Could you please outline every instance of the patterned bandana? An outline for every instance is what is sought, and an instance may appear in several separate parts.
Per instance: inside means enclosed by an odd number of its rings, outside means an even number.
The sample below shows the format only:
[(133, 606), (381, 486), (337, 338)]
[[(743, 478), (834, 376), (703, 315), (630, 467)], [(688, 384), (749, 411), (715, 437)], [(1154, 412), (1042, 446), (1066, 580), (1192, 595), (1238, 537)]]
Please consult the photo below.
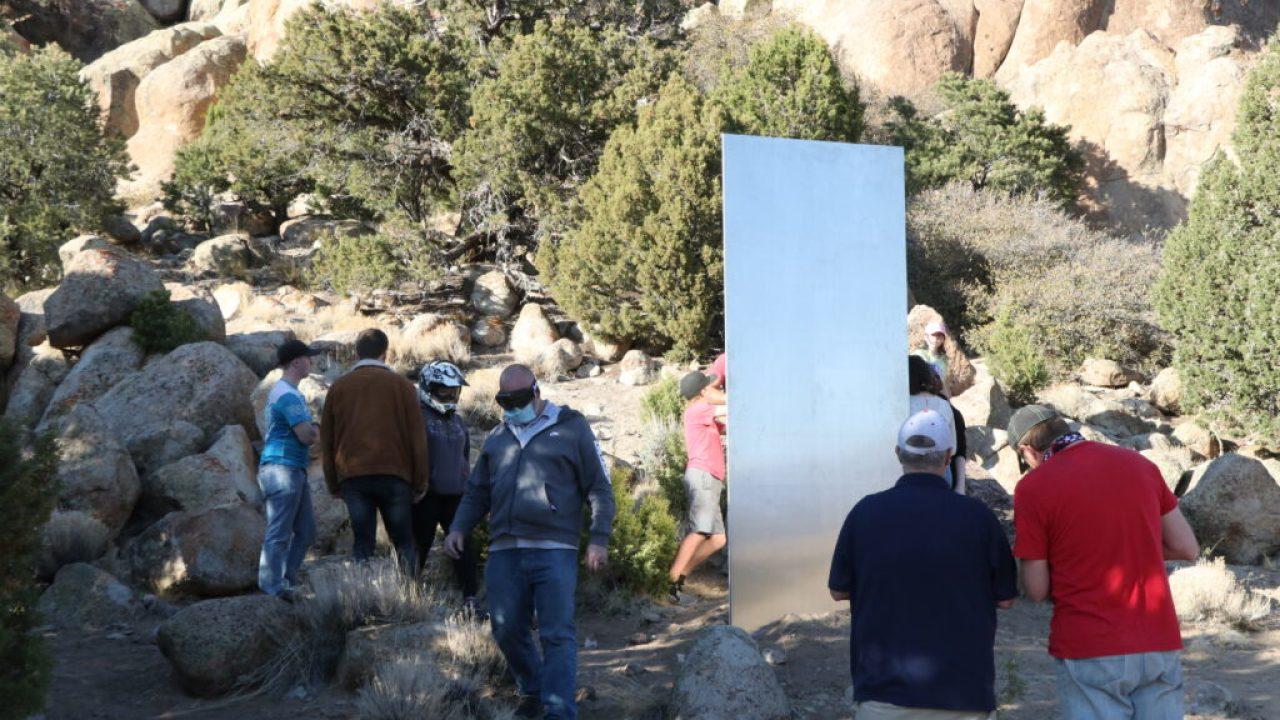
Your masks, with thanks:
[(1043, 458), (1046, 462), (1053, 456), (1064, 449), (1072, 445), (1085, 439), (1080, 433), (1068, 433), (1055, 440), (1044, 454)]

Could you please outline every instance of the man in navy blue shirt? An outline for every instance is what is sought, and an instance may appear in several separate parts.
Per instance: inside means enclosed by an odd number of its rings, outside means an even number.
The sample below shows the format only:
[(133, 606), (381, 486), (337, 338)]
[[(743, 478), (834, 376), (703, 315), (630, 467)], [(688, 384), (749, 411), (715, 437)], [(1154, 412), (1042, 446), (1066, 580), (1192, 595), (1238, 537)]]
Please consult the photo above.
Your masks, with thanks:
[(858, 720), (986, 720), (994, 710), (994, 645), (997, 607), (1010, 608), (1017, 594), (1015, 565), (1007, 538), (993, 513), (981, 501), (951, 492), (943, 477), (954, 450), (947, 421), (931, 409), (910, 416), (898, 432), (897, 455), (905, 473), (892, 489), (865, 497), (849, 512), (835, 548), (829, 582), (832, 598), (851, 601), (851, 669)]

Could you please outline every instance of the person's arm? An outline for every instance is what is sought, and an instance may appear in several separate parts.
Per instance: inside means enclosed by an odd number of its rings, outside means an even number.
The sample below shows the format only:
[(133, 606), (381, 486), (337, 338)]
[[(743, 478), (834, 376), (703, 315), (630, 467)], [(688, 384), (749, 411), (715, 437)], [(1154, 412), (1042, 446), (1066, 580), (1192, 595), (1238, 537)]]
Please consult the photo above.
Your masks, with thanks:
[(985, 508), (986, 512), (988, 531), (989, 564), (991, 569), (992, 591), (997, 607), (1001, 609), (1011, 609), (1018, 594), (1017, 571), (1016, 564), (1004, 529), (992, 511)]
[(312, 419), (309, 408), (301, 397), (292, 393), (287, 393), (278, 400), (278, 409), (300, 443), (306, 446), (310, 446), (316, 442), (319, 436), (319, 431)]
[(854, 555), (853, 551), (854, 533), (854, 513), (851, 511), (845, 520), (837, 539), (836, 545), (833, 553), (829, 575), (828, 589), (833, 600), (839, 602), (848, 601), (852, 602), (852, 591), (854, 584)]
[(582, 418), (578, 427), (579, 481), (580, 488), (591, 506), (591, 520), (589, 530), (589, 544), (607, 549), (611, 533), (612, 523), (616, 510), (612, 485), (593, 432), (585, 418)]
[(464, 535), (469, 534), (490, 509), (491, 493), (490, 471), (487, 454), (482, 451), (473, 470), (469, 473), (464, 494), (455, 513), (453, 521), (448, 529), (448, 533)]
[(725, 391), (715, 387), (708, 387), (704, 389), (703, 399), (708, 403), (712, 405), (727, 405), (727, 394)]
[(948, 401), (953, 417), (953, 425), (956, 437), (956, 448), (952, 463), (953, 474), (955, 483), (954, 488), (955, 492), (962, 495), (967, 494), (966, 475), (967, 441), (966, 432), (967, 428), (963, 415)]
[(326, 486), (331, 494), (335, 496), (339, 494), (339, 479), (336, 464), (336, 450), (335, 446), (336, 432), (336, 424), (334, 408), (335, 400), (334, 387), (326, 397), (322, 410), (322, 420), (319, 431), (324, 479)]
[(1192, 528), (1178, 508), (1173, 509), (1162, 516), (1161, 523), (1164, 556), (1165, 560), (1182, 560), (1194, 562), (1199, 556), (1200, 548)]
[(416, 497), (420, 497), (428, 491), (429, 483), (429, 470), (428, 441), (416, 391), (411, 383), (404, 379), (402, 383), (403, 429), (409, 440), (411, 471), (411, 483)]
[(1020, 574), (1026, 596), (1033, 602), (1042, 602), (1048, 599), (1050, 595), (1050, 575), (1048, 561), (1043, 559), (1023, 559), (1021, 563)]

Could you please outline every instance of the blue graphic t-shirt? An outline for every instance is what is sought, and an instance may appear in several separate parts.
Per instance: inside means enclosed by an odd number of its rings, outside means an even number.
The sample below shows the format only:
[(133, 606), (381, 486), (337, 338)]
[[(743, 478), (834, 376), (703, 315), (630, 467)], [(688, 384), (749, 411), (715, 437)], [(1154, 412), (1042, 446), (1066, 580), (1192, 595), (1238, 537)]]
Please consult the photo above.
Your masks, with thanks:
[(267, 433), (260, 461), (263, 465), (268, 463), (306, 469), (309, 463), (309, 448), (300, 442), (293, 430), (296, 425), (312, 421), (312, 415), (301, 392), (294, 386), (282, 379), (275, 384), (269, 395), (265, 412), (267, 423)]

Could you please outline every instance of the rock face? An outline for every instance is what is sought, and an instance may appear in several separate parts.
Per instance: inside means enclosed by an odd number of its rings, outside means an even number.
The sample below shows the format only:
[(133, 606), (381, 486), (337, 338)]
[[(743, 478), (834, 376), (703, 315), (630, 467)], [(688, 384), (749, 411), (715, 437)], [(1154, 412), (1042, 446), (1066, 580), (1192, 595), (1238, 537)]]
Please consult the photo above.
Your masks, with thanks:
[(994, 75), (1004, 61), (1011, 45), (1020, 19), (1024, 0), (974, 0), (974, 6), (979, 15), (975, 30), (973, 72), (975, 76), (984, 78)]
[(139, 83), (152, 71), (205, 41), (220, 34), (217, 26), (201, 23), (189, 23), (158, 30), (114, 49), (84, 68), (80, 73), (97, 95), (107, 129), (117, 131), (126, 138), (132, 136), (138, 130), (138, 118), (135, 96)]
[(144, 8), (160, 21), (169, 22), (182, 18), (185, 10), (185, 0), (141, 0)]
[(1088, 358), (1084, 362), (1078, 374), (1081, 381), (1088, 385), (1111, 388), (1125, 387), (1130, 383), (1141, 379), (1139, 375), (1123, 368), (1116, 361), (1094, 358)]
[(132, 513), (141, 491), (138, 475), (129, 454), (113, 437), (109, 423), (88, 405), (81, 405), (73, 408), (63, 421), (59, 441), (59, 464), (57, 474), (59, 485), (59, 505), (63, 508), (83, 511), (97, 518), (110, 532), (112, 538), (122, 529)]
[(1169, 47), (1142, 29), (1126, 34), (1096, 31), (1077, 45), (1062, 44), (1038, 62), (1001, 78), (1019, 107), (1042, 106), (1049, 121), (1071, 126), (1071, 135), (1086, 151), (1089, 198), (1095, 214), (1128, 230), (1142, 230), (1145, 224), (1168, 227), (1184, 217), (1187, 199), (1193, 192), (1203, 165), (1228, 144), (1246, 72), (1252, 65), (1254, 56), (1242, 48), (1242, 39), (1237, 28), (1212, 26)]
[(165, 356), (147, 363), (142, 370), (127, 377), (96, 402), (99, 413), (111, 423), (114, 434), (127, 446), (142, 474), (206, 447), (213, 434), (226, 425), (255, 426), (249, 396), (258, 381), (257, 376), (228, 349), (212, 341), (181, 346)]
[(714, 626), (702, 630), (692, 646), (676, 681), (672, 704), (672, 717), (678, 720), (781, 720), (792, 716), (788, 700), (771, 667), (765, 662), (752, 638), (742, 629), (730, 626)]
[(136, 0), (76, 0), (72, 2), (22, 2), (18, 14), (27, 16), (15, 25), (23, 37), (33, 42), (42, 44), (54, 42), (83, 62), (90, 63), (112, 49), (146, 35), (159, 27), (157, 20)]
[(522, 308), (511, 333), (510, 342), (511, 350), (517, 361), (532, 365), (536, 363), (539, 356), (560, 338), (559, 334), (547, 318), (541, 304), (529, 303)]
[(37, 606), (46, 623), (65, 629), (103, 628), (113, 624), (130, 622), (142, 612), (142, 606), (132, 591), (108, 573), (86, 563), (76, 563), (64, 567), (58, 571), (53, 583), (41, 596)]
[(13, 363), (17, 347), (18, 328), (21, 317), (21, 310), (20, 305), (0, 291), (0, 371), (7, 370)]
[(124, 191), (130, 195), (156, 191), (159, 181), (167, 180), (172, 175), (174, 154), (179, 147), (198, 136), (203, 129), (208, 108), (246, 57), (247, 52), (244, 37), (232, 35), (218, 37), (207, 41), (153, 70), (138, 85), (135, 95), (139, 130), (128, 140), (129, 155), (140, 170)]
[(113, 245), (107, 238), (97, 235), (82, 235), (68, 241), (59, 247), (58, 253), (61, 264), (65, 268), (78, 253), (84, 250), (95, 248), (108, 248)]
[(45, 343), (33, 348), (27, 348), (26, 356), (10, 370), (9, 394), (4, 416), (24, 428), (33, 428), (43, 416), (48, 405), (59, 385), (67, 375), (71, 366), (63, 352)]
[(254, 450), (247, 433), (238, 425), (230, 425), (222, 429), (215, 437), (212, 446), (204, 453), (184, 458), (160, 468), (146, 478), (142, 485), (141, 507), (152, 517), (158, 518), (172, 511), (196, 511), (233, 503), (244, 503), (255, 506), (262, 506), (262, 496), (256, 480), (257, 470)]
[(84, 346), (107, 330), (127, 322), (130, 314), (147, 293), (163, 290), (163, 283), (149, 264), (118, 248), (91, 248), (78, 253), (66, 264), (63, 281), (44, 303), (45, 317), (50, 343), (59, 348)]
[(984, 426), (1005, 429), (1011, 416), (1011, 409), (1007, 397), (998, 382), (987, 370), (984, 363), (975, 363), (974, 384), (967, 390), (951, 399), (953, 406), (961, 412), (967, 426)]
[(1203, 547), (1212, 547), (1231, 564), (1255, 564), (1280, 549), (1280, 487), (1260, 461), (1235, 454), (1226, 454), (1215, 460), (1193, 480), (1193, 488), (1182, 498), (1181, 507)]
[(1015, 70), (1032, 64), (1050, 55), (1061, 42), (1070, 46), (1077, 45), (1089, 34), (1103, 27), (1104, 15), (1110, 0), (1023, 0), (1016, 30), (1002, 66), (1010, 70)]
[(146, 354), (133, 340), (133, 330), (128, 327), (119, 327), (105, 333), (87, 347), (76, 364), (56, 388), (39, 424), (38, 430), (57, 426), (58, 421), (79, 405), (91, 404), (116, 384), (140, 368)]
[(484, 315), (493, 316), (504, 319), (513, 313), (518, 303), (518, 296), (516, 292), (511, 286), (503, 272), (494, 270), (479, 277), (475, 282), (474, 288), (471, 294), (471, 302), (476, 311)]
[(212, 696), (226, 693), (273, 659), (294, 631), (295, 623), (290, 606), (282, 600), (264, 595), (247, 596), (204, 601), (185, 608), (160, 625), (157, 640), (160, 651), (170, 663), (179, 681), (191, 693), (202, 696)]
[(253, 507), (241, 502), (200, 511), (171, 513), (142, 533), (131, 547), (131, 562), (134, 579), (162, 594), (207, 597), (230, 595), (250, 589), (256, 585), (258, 559), (265, 530), (265, 520)]
[(265, 326), (261, 330), (233, 333), (227, 337), (227, 347), (259, 376), (266, 376), (277, 368), (277, 350), (284, 342), (296, 338), (291, 330), (279, 330)]
[(929, 88), (946, 71), (966, 72), (972, 65), (974, 23), (978, 20), (971, 1), (933, 0), (775, 0), (772, 7), (814, 30), (827, 41), (843, 70), (854, 73), (888, 94), (914, 95)]

